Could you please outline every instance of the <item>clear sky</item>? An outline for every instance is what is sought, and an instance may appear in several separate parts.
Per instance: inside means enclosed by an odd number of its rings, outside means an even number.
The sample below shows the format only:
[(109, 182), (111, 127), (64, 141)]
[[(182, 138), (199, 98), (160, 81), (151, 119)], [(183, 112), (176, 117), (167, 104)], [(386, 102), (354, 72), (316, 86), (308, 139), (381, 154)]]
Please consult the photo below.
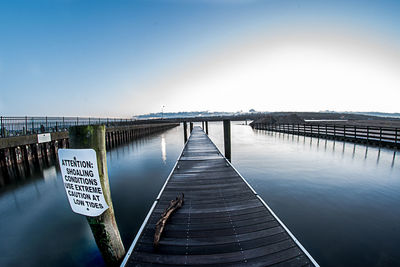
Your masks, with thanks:
[(318, 111), (323, 110), (400, 112), (400, 1), (347, 1), (221, 0), (100, 1), (70, 0), (0, 0), (0, 115), (128, 116), (151, 112), (160, 112), (163, 105), (165, 112), (205, 110), (214, 111), (246, 111), (251, 108), (261, 111)]

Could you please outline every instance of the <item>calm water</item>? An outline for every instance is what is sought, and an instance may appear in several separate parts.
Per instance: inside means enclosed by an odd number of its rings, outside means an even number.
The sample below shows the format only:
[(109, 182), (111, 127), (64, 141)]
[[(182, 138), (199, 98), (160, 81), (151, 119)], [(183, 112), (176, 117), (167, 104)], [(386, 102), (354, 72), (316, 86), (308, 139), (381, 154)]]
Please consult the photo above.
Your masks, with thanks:
[[(400, 266), (400, 255), (397, 251), (400, 243), (400, 164), (393, 150), (339, 142), (253, 130), (235, 121), (232, 125), (232, 161), (235, 166), (322, 266)], [(19, 178), (16, 185), (3, 188), (0, 192), (0, 266), (83, 266), (104, 265), (85, 218), (71, 212), (58, 170), (54, 166), (45, 168), (26, 178)], [(166, 132), (127, 144), (108, 152), (108, 168), (115, 213), (124, 244), (128, 248), (155, 198), (174, 164), (183, 146), (183, 131), (181, 126)], [(210, 137), (223, 152), (222, 123), (209, 123)]]

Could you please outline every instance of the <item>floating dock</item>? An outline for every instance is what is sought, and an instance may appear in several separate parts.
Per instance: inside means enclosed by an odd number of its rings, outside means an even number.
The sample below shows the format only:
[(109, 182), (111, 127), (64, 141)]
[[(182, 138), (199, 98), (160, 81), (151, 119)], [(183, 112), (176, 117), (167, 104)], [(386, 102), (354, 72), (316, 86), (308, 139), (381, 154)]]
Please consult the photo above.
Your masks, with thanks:
[[(316, 262), (295, 237), (222, 154), (200, 127), (195, 127), (176, 164), (156, 199), (135, 238), (121, 266), (319, 266)], [(169, 218), (157, 249), (153, 248), (153, 242), (156, 223), (171, 201), (184, 192), (184, 205)]]

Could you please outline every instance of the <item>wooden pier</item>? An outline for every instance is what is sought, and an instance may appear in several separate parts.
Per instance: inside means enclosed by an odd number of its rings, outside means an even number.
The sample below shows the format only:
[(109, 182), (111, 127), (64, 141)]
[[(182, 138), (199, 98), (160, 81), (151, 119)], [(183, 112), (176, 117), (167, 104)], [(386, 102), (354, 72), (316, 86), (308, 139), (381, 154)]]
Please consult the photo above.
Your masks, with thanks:
[[(220, 152), (200, 127), (195, 127), (176, 164), (152, 206), (133, 242), (121, 266), (204, 266), (319, 266), (309, 254), (261, 198)], [(168, 221), (156, 250), (153, 246), (153, 242), (156, 224), (164, 210), (169, 206), (169, 201), (184, 193), (184, 205), (176, 211)]]

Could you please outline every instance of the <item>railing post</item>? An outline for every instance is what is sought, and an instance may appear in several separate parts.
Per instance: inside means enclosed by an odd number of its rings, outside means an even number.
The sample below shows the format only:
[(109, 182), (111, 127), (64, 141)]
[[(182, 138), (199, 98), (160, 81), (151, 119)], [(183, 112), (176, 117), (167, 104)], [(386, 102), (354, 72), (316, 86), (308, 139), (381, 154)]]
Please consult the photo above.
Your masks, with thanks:
[(27, 116), (25, 116), (25, 134), (27, 134), (28, 130), (28, 126), (27, 123), (28, 125), (27, 120)]
[(103, 190), (104, 197), (109, 208), (102, 214), (96, 217), (86, 217), (91, 229), (98, 247), (107, 265), (112, 266), (118, 266), (124, 256), (125, 250), (120, 235), (115, 218), (110, 189), (107, 169), (105, 135), (105, 125), (93, 126), (86, 126), (71, 127), (69, 131), (69, 139), (71, 148), (80, 149), (86, 149), (90, 148), (96, 151), (97, 162), (101, 186)]
[(190, 134), (192, 132), (193, 128), (193, 122), (190, 122)]
[(380, 144), (381, 146), (382, 138), (382, 127), (380, 127)]
[(369, 126), (367, 126), (367, 143), (369, 143)]
[(357, 139), (357, 129), (355, 125), (354, 127), (354, 137), (355, 141), (354, 139), (355, 143)]
[(1, 116), (0, 119), (1, 122), (0, 123), (1, 127), (0, 132), (1, 136), (4, 137), (3, 130), (4, 126), (3, 128), (3, 116)]
[(336, 125), (335, 124), (333, 125), (334, 129), (334, 139), (336, 139)]
[(225, 157), (229, 160), (227, 161), (231, 162), (231, 129), (230, 120), (223, 120), (224, 138), (224, 143)]
[(48, 132), (48, 120), (46, 115), (45, 119), (46, 117), (45, 126), (46, 124), (45, 132)]
[(205, 121), (206, 133), (208, 136), (208, 121)]
[(345, 141), (346, 139), (346, 125), (343, 125), (343, 135)]

